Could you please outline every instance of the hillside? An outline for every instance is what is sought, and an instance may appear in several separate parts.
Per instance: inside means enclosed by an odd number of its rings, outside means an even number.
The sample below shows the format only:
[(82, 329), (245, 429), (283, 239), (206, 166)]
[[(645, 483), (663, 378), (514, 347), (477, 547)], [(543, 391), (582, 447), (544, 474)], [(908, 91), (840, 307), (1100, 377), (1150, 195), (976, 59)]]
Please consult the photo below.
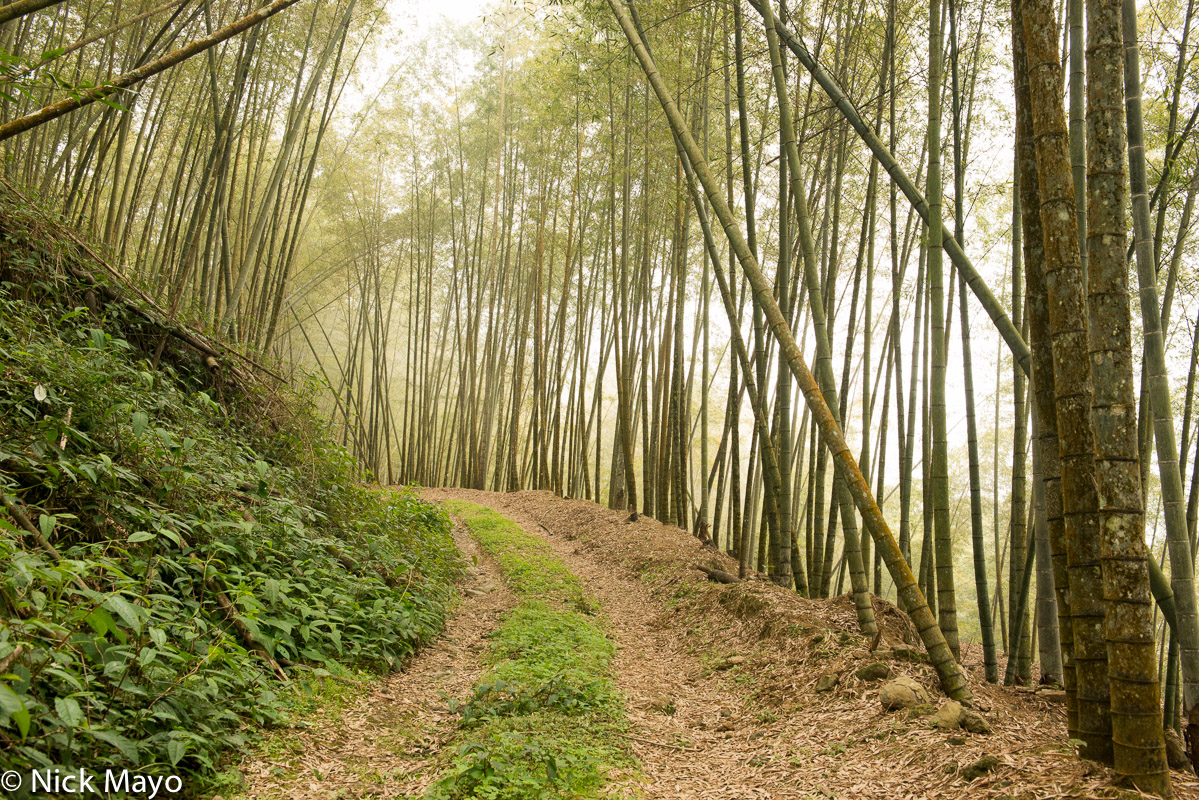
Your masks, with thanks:
[(247, 746), (262, 729), (285, 724), (304, 704), (359, 683), (353, 676), (392, 671), (440, 629), (459, 561), (445, 515), (406, 489), (373, 490), (349, 454), (329, 441), (310, 388), (299, 394), (215, 339), (164, 319), (159, 310), (120, 283), (70, 229), (6, 191), (0, 195), (0, 364), (0, 676), (0, 768), (24, 775), (22, 787), (3, 786), (9, 797), (30, 797), (30, 772), (128, 770), (151, 776), (175, 775), (190, 797), (220, 786), (230, 754)]

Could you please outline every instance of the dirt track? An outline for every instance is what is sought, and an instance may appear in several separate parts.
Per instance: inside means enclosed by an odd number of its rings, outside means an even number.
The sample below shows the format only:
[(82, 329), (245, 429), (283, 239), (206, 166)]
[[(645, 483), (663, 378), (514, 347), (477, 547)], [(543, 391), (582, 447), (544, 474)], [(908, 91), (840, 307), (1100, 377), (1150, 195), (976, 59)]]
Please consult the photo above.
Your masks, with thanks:
[(495, 629), (502, 615), (516, 603), (511, 593), (504, 588), (495, 565), (481, 553), (473, 539), (457, 530), (454, 537), (462, 553), (476, 560), (462, 585), (462, 598), (437, 640), (418, 654), (401, 671), (388, 676), (334, 722), (321, 724), (289, 736), (272, 737), (266, 750), (240, 765), (248, 786), (243, 796), (257, 800), (375, 797), (419, 797), (434, 780), (433, 760), (455, 734), (458, 717), (450, 713), (445, 697), (465, 697), (483, 670), (481, 659), (487, 634)]
[[(493, 507), (532, 534), (544, 537), (600, 604), (618, 649), (615, 667), (631, 725), (629, 744), (642, 768), (635, 774), (613, 774), (611, 790), (614, 797), (743, 799), (748, 798), (1039, 798), (1116, 796), (1106, 769), (1078, 760), (1065, 738), (1063, 708), (1036, 695), (990, 686), (969, 668), (977, 703), (994, 729), (989, 736), (929, 729), (928, 721), (881, 711), (877, 683), (858, 679), (856, 669), (877, 659), (856, 632), (855, 618), (847, 599), (809, 600), (760, 581), (727, 586), (708, 582), (694, 566), (699, 563), (736, 570), (728, 561), (678, 529), (646, 519), (628, 523), (626, 514), (540, 492), (497, 494), (464, 490), (425, 490), (427, 500), (462, 499)], [(466, 597), (441, 638), (331, 727), (300, 734), (287, 757), (248, 764), (251, 797), (417, 796), (432, 780), (427, 768), (453, 731), (443, 697), (464, 695), (481, 668), (477, 658), (485, 636), (513, 600), (481, 557), (474, 580), (488, 585), (484, 594)], [(941, 700), (931, 668), (919, 663), (890, 662), (893, 672), (920, 680)], [(885, 638), (896, 644), (907, 635), (904, 622), (891, 606), (879, 605)], [(960, 772), (985, 754), (997, 757), (999, 766), (971, 783)], [(1174, 772), (1175, 797), (1199, 799), (1199, 784), (1193, 775)], [(832, 691), (816, 692), (817, 679), (837, 675)], [(461, 536), (460, 546), (476, 556), (475, 544)], [(971, 668), (978, 654), (967, 651), (964, 661)]]

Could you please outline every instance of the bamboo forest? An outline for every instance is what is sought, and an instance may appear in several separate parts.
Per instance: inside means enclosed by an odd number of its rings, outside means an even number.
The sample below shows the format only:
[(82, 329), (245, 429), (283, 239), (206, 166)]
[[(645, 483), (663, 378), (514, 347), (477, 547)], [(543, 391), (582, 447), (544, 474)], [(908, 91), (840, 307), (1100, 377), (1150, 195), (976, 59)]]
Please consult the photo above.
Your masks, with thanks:
[(15, 798), (650, 800), (858, 800), (1199, 797), (1199, 213), (1199, 8), (1182, 0), (0, 0), (0, 796)]

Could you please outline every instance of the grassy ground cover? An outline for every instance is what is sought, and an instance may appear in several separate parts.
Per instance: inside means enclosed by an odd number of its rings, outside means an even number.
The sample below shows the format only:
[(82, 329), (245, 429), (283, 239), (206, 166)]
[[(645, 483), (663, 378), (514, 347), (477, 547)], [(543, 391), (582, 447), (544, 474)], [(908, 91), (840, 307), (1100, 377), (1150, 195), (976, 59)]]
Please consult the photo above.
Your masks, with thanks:
[(521, 600), (492, 636), (487, 658), (491, 668), (475, 686), (470, 697), (453, 705), (461, 716), (461, 731), (447, 775), (429, 792), (429, 798), (504, 798), (514, 800), (567, 797), (584, 798), (600, 796), (609, 769), (632, 764), (627, 749), (621, 746), (626, 724), (622, 702), (612, 682), (613, 643), (605, 634), (595, 606), (576, 577), (552, 553), (547, 543), (524, 532), (514, 523), (484, 506), (449, 500), (444, 507), (463, 522), (482, 547), (498, 563), (505, 582)]

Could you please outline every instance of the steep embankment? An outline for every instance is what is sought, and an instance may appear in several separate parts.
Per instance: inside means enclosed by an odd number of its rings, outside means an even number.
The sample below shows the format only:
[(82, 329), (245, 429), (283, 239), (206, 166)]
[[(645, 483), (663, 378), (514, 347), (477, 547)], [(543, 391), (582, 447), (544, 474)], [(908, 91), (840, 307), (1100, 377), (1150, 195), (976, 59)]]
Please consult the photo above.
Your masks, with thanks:
[(0, 195), (0, 364), (0, 771), (16, 770), (24, 785), (2, 787), (11, 797), (29, 794), (32, 772), (129, 770), (158, 776), (176, 775), (184, 792), (193, 796), (220, 784), (222, 764), (260, 728), (285, 723), (300, 701), (356, 684), (349, 673), (390, 671), (439, 630), (459, 563), (446, 515), (409, 492), (366, 489), (351, 457), (329, 442), (313, 404), (222, 344), (166, 320), (160, 309), (115, 279), (93, 252), (51, 219)]

